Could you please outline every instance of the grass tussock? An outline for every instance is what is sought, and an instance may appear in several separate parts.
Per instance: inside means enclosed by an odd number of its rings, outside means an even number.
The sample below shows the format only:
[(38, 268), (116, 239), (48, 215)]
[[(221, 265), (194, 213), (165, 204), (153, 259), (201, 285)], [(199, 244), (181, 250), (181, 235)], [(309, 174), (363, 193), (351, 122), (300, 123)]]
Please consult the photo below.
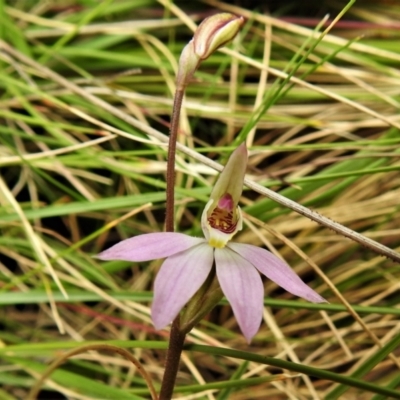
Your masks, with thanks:
[[(399, 319), (400, 173), (400, 81), (398, 43), (400, 9), (395, 2), (333, 3), (327, 10), (312, 2), (306, 11), (288, 1), (268, 13), (243, 1), (241, 7), (213, 0), (191, 3), (147, 0), (81, 1), (40, 1), (0, 2), (0, 232), (0, 398), (23, 399), (54, 358), (82, 344), (107, 343), (130, 349), (159, 388), (168, 333), (154, 330), (149, 313), (152, 283), (161, 261), (148, 263), (100, 262), (91, 256), (124, 238), (164, 229), (166, 145), (177, 61), (196, 24), (211, 12), (228, 11), (246, 16), (247, 22), (235, 42), (204, 61), (188, 89), (181, 118), (176, 183), (176, 223), (179, 231), (201, 236), (200, 217), (215, 178), (215, 161), (223, 164), (239, 140), (246, 139), (249, 149), (248, 180), (258, 185), (244, 191), (241, 204), (246, 216), (244, 229), (235, 240), (263, 246), (282, 256), (296, 273), (331, 303), (314, 305), (297, 299), (266, 280), (264, 321), (251, 346), (247, 345), (225, 300), (189, 335), (176, 387), (176, 397), (187, 399), (255, 399), (384, 399), (395, 395), (399, 385)], [(111, 352), (87, 351), (59, 366), (46, 382), (39, 398), (95, 399), (149, 399), (147, 384), (131, 361)], [(309, 208), (303, 216), (292, 202)], [(325, 226), (330, 220), (341, 225)]]

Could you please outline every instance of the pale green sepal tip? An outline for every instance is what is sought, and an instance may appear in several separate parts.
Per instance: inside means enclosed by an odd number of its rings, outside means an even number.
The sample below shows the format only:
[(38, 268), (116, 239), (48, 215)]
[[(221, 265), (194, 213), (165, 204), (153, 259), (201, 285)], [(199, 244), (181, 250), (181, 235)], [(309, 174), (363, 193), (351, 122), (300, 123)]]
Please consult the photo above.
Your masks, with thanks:
[(233, 201), (237, 206), (241, 196), (243, 188), (243, 183), (247, 165), (248, 158), (247, 149), (245, 143), (242, 143), (231, 155), (213, 188), (210, 198), (217, 201), (228, 192), (232, 197)]

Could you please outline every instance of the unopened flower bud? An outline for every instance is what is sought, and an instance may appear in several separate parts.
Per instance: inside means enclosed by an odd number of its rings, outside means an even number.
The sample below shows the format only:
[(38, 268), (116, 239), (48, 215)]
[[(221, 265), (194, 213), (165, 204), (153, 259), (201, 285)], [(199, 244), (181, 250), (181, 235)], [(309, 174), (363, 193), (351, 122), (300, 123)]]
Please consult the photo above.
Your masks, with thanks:
[(186, 45), (181, 54), (177, 78), (177, 85), (179, 89), (183, 89), (188, 83), (190, 79), (198, 67), (201, 61), (209, 57), (212, 53), (235, 37), (244, 22), (244, 18), (228, 13), (220, 13), (207, 18), (200, 24), (196, 31), (192, 40)]
[(197, 56), (202, 60), (204, 60), (209, 57), (212, 53), (225, 44), (230, 41), (236, 36), (244, 22), (244, 18), (228, 13), (220, 13), (207, 18), (200, 24), (193, 37), (194, 49)]

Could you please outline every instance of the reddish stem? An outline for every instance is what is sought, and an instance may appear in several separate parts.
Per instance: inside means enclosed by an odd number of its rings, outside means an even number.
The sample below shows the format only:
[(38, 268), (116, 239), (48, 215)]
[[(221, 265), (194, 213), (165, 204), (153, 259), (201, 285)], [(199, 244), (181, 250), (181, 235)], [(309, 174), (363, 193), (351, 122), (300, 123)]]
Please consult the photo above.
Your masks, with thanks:
[(167, 167), (166, 184), (167, 182), (166, 191), (166, 207), (165, 230), (168, 232), (174, 232), (174, 197), (175, 175), (175, 167), (176, 145), (179, 126), (180, 113), (184, 92), (184, 88), (178, 88), (175, 93), (171, 121), (170, 133), (168, 151)]
[(159, 400), (171, 400), (179, 367), (180, 359), (183, 347), (186, 334), (180, 331), (180, 327), (179, 316), (173, 321), (171, 328), (169, 344), (166, 359), (164, 374), (159, 397)]
[[(175, 176), (175, 167), (176, 145), (179, 126), (180, 113), (184, 92), (184, 87), (179, 86), (175, 92), (170, 131), (167, 165), (166, 190), (166, 207), (165, 230), (168, 232), (174, 232), (174, 198)], [(172, 396), (177, 374), (179, 367), (180, 359), (186, 334), (180, 331), (180, 321), (179, 314), (172, 324), (168, 348), (166, 358), (164, 374), (160, 392), (159, 400), (170, 400)]]

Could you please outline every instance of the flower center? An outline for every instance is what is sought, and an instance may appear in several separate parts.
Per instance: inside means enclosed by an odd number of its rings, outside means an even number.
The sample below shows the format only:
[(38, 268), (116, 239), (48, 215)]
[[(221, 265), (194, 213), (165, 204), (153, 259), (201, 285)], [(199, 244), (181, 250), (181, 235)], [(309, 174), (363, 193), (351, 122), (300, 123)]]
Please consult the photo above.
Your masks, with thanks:
[(208, 218), (208, 222), (211, 227), (225, 233), (229, 234), (235, 231), (237, 224), (237, 218), (236, 213), (234, 209), (234, 203), (231, 194), (226, 194), (218, 201), (218, 205), (214, 209), (211, 214)]

